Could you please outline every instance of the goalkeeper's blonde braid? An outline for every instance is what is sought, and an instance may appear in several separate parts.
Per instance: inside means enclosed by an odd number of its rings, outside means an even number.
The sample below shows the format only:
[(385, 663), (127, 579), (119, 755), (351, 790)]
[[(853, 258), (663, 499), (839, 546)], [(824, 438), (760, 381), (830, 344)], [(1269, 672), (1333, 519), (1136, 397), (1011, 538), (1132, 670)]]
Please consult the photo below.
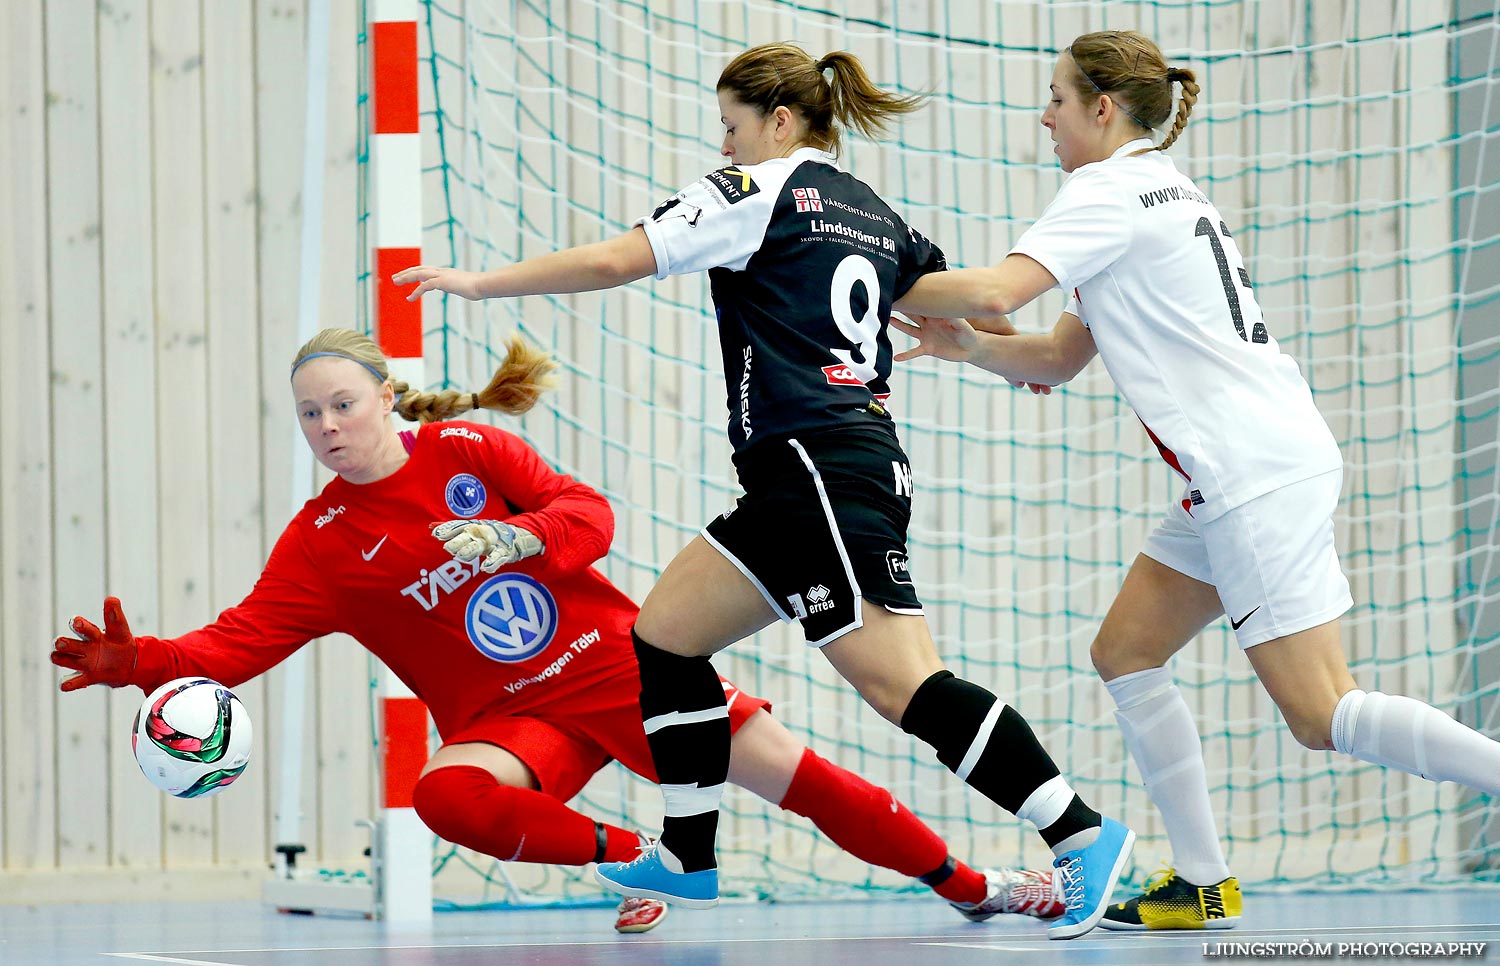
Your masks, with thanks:
[(478, 393), (447, 390), (437, 393), (427, 393), (412, 389), (404, 382), (393, 383), (393, 387), (398, 396), (395, 411), (409, 421), (433, 422), (448, 419), (475, 409), (491, 409), (518, 416), (530, 410), (543, 392), (556, 385), (551, 375), (558, 365), (549, 354), (529, 344), (518, 335), (514, 334), (509, 337), (506, 356), (486, 387)]

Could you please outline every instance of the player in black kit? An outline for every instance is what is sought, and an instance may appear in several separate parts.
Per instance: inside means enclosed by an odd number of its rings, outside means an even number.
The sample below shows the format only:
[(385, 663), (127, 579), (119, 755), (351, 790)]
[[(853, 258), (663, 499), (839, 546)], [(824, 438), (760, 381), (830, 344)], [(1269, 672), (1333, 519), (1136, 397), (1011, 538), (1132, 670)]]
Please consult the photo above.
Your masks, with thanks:
[(1070, 939), (1094, 928), (1131, 850), (1134, 834), (1088, 807), (1069, 786), (1022, 716), (990, 692), (946, 671), (934, 647), (908, 565), (906, 542), (912, 495), (911, 468), (883, 403), (893, 356), (887, 329), (891, 306), (920, 276), (946, 268), (942, 253), (834, 161), (843, 125), (877, 137), (889, 119), (916, 109), (921, 101), (876, 88), (855, 56), (839, 51), (817, 60), (791, 44), (770, 44), (743, 52), (726, 67), (716, 86), (725, 134), (722, 151), (733, 163), (680, 190), (623, 236), (535, 258), (483, 274), (423, 266), (397, 273), (396, 284), (419, 283), (410, 298), (438, 290), (472, 299), (596, 290), (644, 278), (709, 271), (728, 386), (728, 429), (744, 497), (675, 556), (642, 605), (634, 633), (645, 730), (667, 803), (659, 845), (631, 863), (602, 863), (597, 874), (614, 891), (702, 908), (718, 903), (714, 841), (729, 751), (728, 709), (709, 656), (778, 619), (801, 621), (804, 634), (881, 715), (934, 747), (940, 761), (996, 804), (1035, 824), (1051, 848), (1067, 912), (1048, 929), (1051, 938)]

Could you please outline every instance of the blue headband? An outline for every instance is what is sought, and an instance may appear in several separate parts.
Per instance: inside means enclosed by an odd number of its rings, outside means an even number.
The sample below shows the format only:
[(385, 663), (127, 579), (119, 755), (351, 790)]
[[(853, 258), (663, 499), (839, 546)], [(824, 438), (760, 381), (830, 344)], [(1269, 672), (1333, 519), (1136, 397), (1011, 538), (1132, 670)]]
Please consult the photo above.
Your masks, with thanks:
[(300, 366), (310, 360), (321, 357), (334, 357), (353, 361), (367, 370), (381, 383), (385, 382), (389, 377), (382, 374), (372, 366), (368, 364), (343, 353), (330, 351), (313, 352), (304, 357), (295, 364), (291, 373), (293, 377)]

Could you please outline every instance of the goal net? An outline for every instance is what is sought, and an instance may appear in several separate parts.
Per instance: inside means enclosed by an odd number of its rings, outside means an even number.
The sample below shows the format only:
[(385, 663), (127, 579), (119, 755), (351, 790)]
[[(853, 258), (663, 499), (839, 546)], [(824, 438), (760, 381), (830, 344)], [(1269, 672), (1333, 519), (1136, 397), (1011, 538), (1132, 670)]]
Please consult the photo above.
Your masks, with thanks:
[[(431, 0), (420, 7), (426, 262), (481, 270), (622, 232), (682, 185), (723, 164), (713, 84), (726, 61), (749, 45), (776, 40), (857, 53), (883, 87), (933, 96), (880, 145), (851, 136), (841, 161), (963, 266), (996, 263), (1054, 194), (1062, 178), (1039, 120), (1057, 51), (1089, 29), (1140, 28), (1198, 76), (1204, 91), (1172, 156), (1214, 198), (1243, 252), (1271, 333), (1303, 369), (1347, 464), (1336, 535), (1356, 601), (1343, 635), (1360, 686), (1419, 697), (1492, 735), (1500, 733), (1495, 447), (1497, 319), (1489, 252), (1499, 231), (1486, 164), (1500, 109), (1490, 107), (1497, 41), (1495, 11), (1485, 5), (1394, 0), (1054, 3), (960, 0), (867, 5), (821, 2)], [(1089, 644), (1143, 539), (1181, 488), (1097, 362), (1052, 397), (1034, 397), (980, 371), (926, 361), (896, 367), (892, 403), (917, 481), (910, 561), (940, 651), (953, 669), (1020, 707), (1084, 798), (1139, 830), (1133, 882), (1171, 853), (1089, 661)], [(424, 340), (429, 379), (463, 390), (482, 386), (515, 329), (558, 355), (562, 387), (514, 427), (557, 466), (604, 491), (617, 511), (617, 540), (600, 568), (639, 601), (676, 551), (734, 499), (715, 322), (705, 275), (586, 295), (487, 302), (427, 299)], [(1186, 648), (1171, 665), (1201, 728), (1212, 798), (1231, 866), (1247, 884), (1345, 887), (1486, 881), (1500, 832), (1490, 800), (1297, 745), (1222, 621)], [(963, 786), (923, 747), (872, 713), (793, 629), (776, 626), (715, 659), (722, 674), (774, 702), (777, 716), (820, 753), (889, 788), (947, 838), (952, 853), (979, 866), (1050, 861), (1035, 832)], [(731, 789), (719, 840), (726, 889), (780, 897), (913, 889), (913, 882), (845, 857), (805, 821)], [(503, 865), (439, 844), (438, 893), (471, 901), (514, 883), (529, 896), (598, 895), (577, 870)], [(576, 807), (626, 827), (658, 828), (659, 791), (612, 764), (589, 785)], [(1022, 330), (1050, 327), (1064, 301), (1053, 292), (1016, 317)]]

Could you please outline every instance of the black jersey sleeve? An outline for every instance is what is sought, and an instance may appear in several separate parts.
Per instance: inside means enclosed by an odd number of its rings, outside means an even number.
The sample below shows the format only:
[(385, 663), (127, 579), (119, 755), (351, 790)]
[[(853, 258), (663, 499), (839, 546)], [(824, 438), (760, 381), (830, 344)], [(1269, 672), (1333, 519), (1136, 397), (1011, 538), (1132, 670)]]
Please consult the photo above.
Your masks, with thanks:
[(934, 272), (948, 270), (947, 260), (941, 249), (919, 232), (903, 222), (899, 222), (899, 229), (906, 233), (907, 239), (903, 246), (895, 285), (893, 302), (904, 296), (921, 276)]

